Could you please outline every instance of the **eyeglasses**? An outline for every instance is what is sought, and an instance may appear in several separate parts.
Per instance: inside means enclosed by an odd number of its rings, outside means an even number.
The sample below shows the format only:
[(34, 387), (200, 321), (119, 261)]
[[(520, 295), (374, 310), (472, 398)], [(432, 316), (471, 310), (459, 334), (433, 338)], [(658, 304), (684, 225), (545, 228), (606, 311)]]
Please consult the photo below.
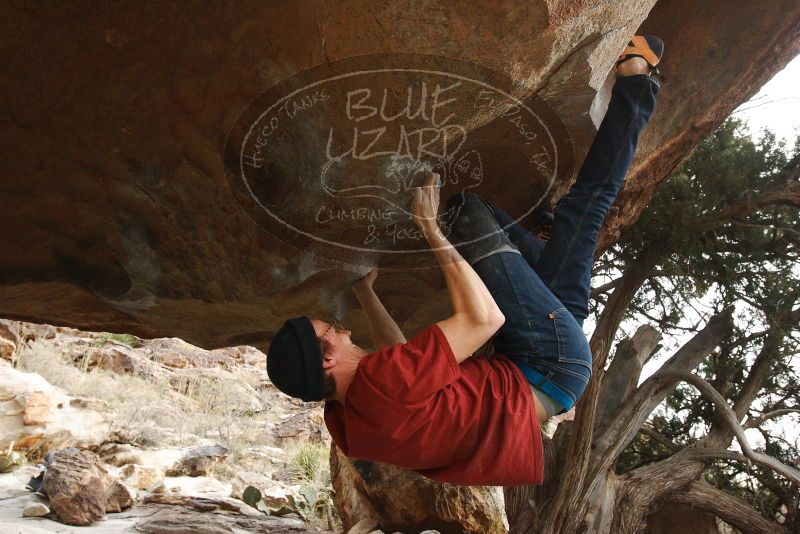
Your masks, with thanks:
[(330, 323), (329, 327), (325, 331), (318, 339), (323, 340), (330, 330), (332, 329), (336, 332), (340, 332), (344, 331), (344, 328), (340, 322), (338, 318), (334, 318)]

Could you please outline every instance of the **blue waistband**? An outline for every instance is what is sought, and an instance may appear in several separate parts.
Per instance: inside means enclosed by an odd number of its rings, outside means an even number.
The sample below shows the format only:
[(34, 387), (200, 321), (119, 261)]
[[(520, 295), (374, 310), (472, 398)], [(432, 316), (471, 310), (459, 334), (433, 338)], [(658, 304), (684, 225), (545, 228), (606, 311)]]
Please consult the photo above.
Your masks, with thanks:
[(530, 384), (549, 396), (563, 407), (565, 411), (569, 411), (573, 407), (574, 403), (573, 399), (557, 386), (540, 373), (527, 365), (516, 363), (521, 370)]

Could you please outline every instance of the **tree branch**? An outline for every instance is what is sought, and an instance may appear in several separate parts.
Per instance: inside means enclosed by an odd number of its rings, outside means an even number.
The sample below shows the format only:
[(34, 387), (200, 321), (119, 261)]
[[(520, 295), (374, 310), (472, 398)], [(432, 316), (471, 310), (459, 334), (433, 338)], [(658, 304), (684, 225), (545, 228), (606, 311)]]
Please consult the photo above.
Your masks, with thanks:
[(744, 428), (752, 428), (760, 426), (764, 421), (785, 415), (791, 413), (800, 413), (800, 408), (786, 408), (782, 409), (779, 409), (768, 412), (755, 417), (751, 417), (744, 423)]
[(625, 404), (609, 419), (608, 423), (598, 429), (593, 441), (595, 451), (592, 462), (592, 469), (606, 469), (634, 437), (646, 420), (649, 415), (675, 388), (676, 379), (662, 380), (663, 376), (671, 372), (687, 372), (695, 367), (716, 348), (730, 331), (732, 321), (731, 310), (726, 310), (711, 318), (706, 326), (686, 343), (663, 365), (661, 369), (642, 383), (626, 400)]
[(596, 418), (600, 427), (609, 418), (618, 411), (619, 407), (624, 403), (627, 396), (636, 389), (643, 367), (660, 347), (659, 343), (662, 339), (661, 333), (650, 325), (643, 325), (637, 329), (634, 335), (621, 341), (617, 346), (614, 357), (605, 375)]
[(700, 448), (687, 448), (682, 451), (682, 458), (687, 459), (705, 461), (722, 459), (738, 461), (748, 463), (754, 463), (760, 466), (775, 472), (785, 477), (794, 484), (800, 487), (800, 471), (791, 466), (786, 465), (773, 457), (763, 453), (752, 451), (747, 455), (734, 451), (722, 449)]
[(683, 492), (675, 493), (669, 497), (668, 502), (684, 504), (712, 513), (727, 523), (744, 532), (760, 534), (789, 534), (788, 529), (776, 522), (766, 518), (750, 505), (726, 492), (720, 490), (703, 481), (693, 481)]
[[(760, 351), (752, 365), (738, 396), (733, 405), (733, 409), (739, 420), (745, 416), (758, 393), (762, 388), (763, 382), (772, 366), (772, 364), (778, 357), (782, 343), (788, 333), (784, 326), (788, 324), (796, 324), (800, 319), (800, 308), (793, 310), (788, 304), (786, 308), (777, 310), (770, 318), (770, 323), (767, 333)], [(712, 433), (715, 428), (712, 424)]]
[(617, 287), (621, 283), (622, 278), (620, 277), (609, 282), (592, 289), (591, 291), (590, 298), (595, 299), (600, 295), (608, 291)]
[(676, 444), (664, 436), (657, 432), (653, 429), (647, 426), (643, 426), (639, 431), (641, 433), (656, 441), (668, 449), (673, 452), (677, 452), (683, 449), (682, 447)]
[(750, 446), (743, 429), (735, 413), (724, 397), (706, 381), (700, 377), (690, 372), (674, 370), (669, 370), (663, 373), (659, 373), (659, 377), (656, 384), (673, 381), (684, 381), (694, 386), (714, 403), (719, 413), (735, 435), (746, 457), (753, 458), (755, 454)]

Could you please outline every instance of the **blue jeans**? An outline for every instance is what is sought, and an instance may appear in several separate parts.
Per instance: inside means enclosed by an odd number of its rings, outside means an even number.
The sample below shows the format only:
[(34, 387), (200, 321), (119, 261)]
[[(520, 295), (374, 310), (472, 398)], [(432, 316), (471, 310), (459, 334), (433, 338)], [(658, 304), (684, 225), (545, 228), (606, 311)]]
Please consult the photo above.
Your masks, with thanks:
[(592, 373), (592, 355), (581, 325), (588, 314), (591, 273), (598, 236), (606, 215), (618, 192), (633, 158), (639, 135), (653, 110), (660, 85), (646, 74), (617, 78), (608, 109), (575, 182), (567, 195), (562, 198), (555, 209), (552, 236), (545, 244), (515, 222), (512, 217), (476, 194), (459, 193), (448, 200), (448, 208), (458, 210), (450, 235), (451, 240), (487, 286), (507, 320), (494, 338), (495, 351), (507, 356), (519, 366), (531, 383), (569, 411), (584, 391)]

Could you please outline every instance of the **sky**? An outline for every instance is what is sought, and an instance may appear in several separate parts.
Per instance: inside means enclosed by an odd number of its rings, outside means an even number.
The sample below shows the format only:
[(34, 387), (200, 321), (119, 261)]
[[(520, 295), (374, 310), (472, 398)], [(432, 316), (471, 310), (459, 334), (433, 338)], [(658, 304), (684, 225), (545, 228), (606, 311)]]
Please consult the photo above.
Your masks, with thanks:
[(756, 135), (767, 126), (780, 138), (786, 139), (790, 147), (800, 130), (800, 55), (793, 60), (758, 92), (750, 101), (744, 103), (734, 112), (734, 116), (745, 120), (749, 123), (751, 132)]

